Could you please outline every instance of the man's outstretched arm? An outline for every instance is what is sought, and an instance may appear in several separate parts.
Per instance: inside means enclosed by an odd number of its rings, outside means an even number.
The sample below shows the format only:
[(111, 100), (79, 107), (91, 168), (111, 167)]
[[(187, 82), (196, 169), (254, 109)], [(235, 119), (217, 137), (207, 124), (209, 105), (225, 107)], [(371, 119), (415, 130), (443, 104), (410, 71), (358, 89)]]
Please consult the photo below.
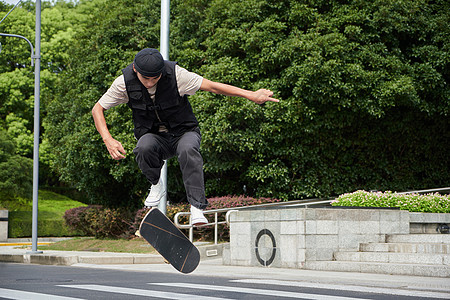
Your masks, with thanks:
[(107, 127), (106, 122), (104, 115), (105, 109), (97, 102), (92, 110), (92, 113), (97, 130), (100, 134), (110, 154), (113, 159), (118, 160), (125, 158), (126, 153), (121, 143), (113, 138), (112, 137)]
[(265, 89), (261, 89), (257, 91), (252, 91), (246, 90), (233, 86), (226, 84), (211, 81), (207, 79), (203, 79), (200, 90), (207, 91), (218, 94), (229, 96), (243, 97), (258, 104), (262, 104), (268, 101), (279, 102), (279, 99), (272, 98), (273, 92)]

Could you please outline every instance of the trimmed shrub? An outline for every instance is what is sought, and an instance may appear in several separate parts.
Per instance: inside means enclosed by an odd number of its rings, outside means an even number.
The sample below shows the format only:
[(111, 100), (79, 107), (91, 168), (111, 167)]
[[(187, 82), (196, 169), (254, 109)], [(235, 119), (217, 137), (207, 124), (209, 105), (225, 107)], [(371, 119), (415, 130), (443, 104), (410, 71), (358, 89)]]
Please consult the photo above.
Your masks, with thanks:
[(132, 225), (132, 213), (125, 209), (115, 209), (107, 208), (97, 205), (74, 208), (67, 211), (64, 216), (67, 225), (74, 230), (78, 230), (89, 236), (94, 236), (97, 238), (116, 238), (125, 237), (130, 234), (130, 228)]
[(73, 208), (66, 211), (63, 218), (68, 226), (73, 229), (81, 232), (85, 235), (94, 237), (95, 233), (87, 219), (87, 211), (92, 210), (101, 209), (101, 206), (97, 205), (89, 205), (91, 206)]
[(369, 192), (361, 190), (355, 192), (342, 195), (332, 202), (332, 206), (342, 206), (365, 207), (385, 207), (398, 208), (402, 210), (407, 210), (411, 212), (449, 213), (450, 213), (450, 195), (441, 195), (438, 193), (422, 195), (416, 194), (400, 194), (389, 191), (383, 192)]

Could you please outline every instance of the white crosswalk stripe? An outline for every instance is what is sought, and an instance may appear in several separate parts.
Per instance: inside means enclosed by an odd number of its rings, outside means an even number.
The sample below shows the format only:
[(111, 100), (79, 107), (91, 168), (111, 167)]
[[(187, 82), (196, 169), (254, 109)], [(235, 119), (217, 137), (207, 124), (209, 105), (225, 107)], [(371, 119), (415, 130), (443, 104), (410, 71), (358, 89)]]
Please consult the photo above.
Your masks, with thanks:
[(362, 300), (362, 298), (345, 297), (324, 295), (293, 292), (276, 290), (267, 290), (261, 289), (247, 288), (228, 286), (205, 285), (199, 284), (182, 283), (176, 282), (178, 283), (149, 283), (155, 285), (196, 289), (200, 289), (217, 291), (234, 292), (250, 294), (277, 297), (282, 297), (300, 299), (327, 300)]
[(331, 284), (315, 283), (292, 281), (271, 280), (261, 279), (241, 279), (237, 280), (231, 280), (231, 282), (240, 283), (284, 286), (299, 287), (307, 288), (326, 289), (358, 292), (373, 293), (393, 295), (402, 296), (411, 296), (425, 298), (450, 299), (450, 293), (447, 293), (428, 291), (409, 290), (392, 288), (370, 287), (361, 286), (345, 285)]
[(34, 300), (84, 300), (79, 298), (74, 298), (62, 296), (58, 296), (54, 295), (38, 293), (15, 290), (0, 288), (0, 297), (8, 299), (25, 300), (33, 299)]
[[(268, 296), (274, 299), (279, 297), (284, 298), (321, 300), (363, 300), (363, 298), (347, 297), (332, 295), (315, 294), (269, 289), (265, 288), (261, 289), (219, 285), (194, 284), (190, 283), (174, 282), (172, 283), (148, 283), (148, 285), (167, 287), (177, 289), (183, 289), (184, 293), (177, 293), (173, 290), (168, 292), (149, 289), (142, 289), (100, 285), (91, 284), (73, 285), (56, 285), (59, 287), (116, 294), (149, 297), (164, 299), (184, 300), (193, 298), (197, 300), (233, 300), (230, 298), (221, 298), (213, 296), (204, 296), (193, 294), (187, 294), (185, 290), (206, 290), (214, 292), (240, 293), (248, 295)], [(346, 291), (396, 295), (446, 299), (449, 294), (433, 292), (424, 292), (421, 295), (420, 291), (404, 291), (392, 289), (375, 289), (366, 287), (352, 286), (344, 286), (329, 284), (281, 281), (277, 280), (249, 279), (241, 279), (237, 280), (231, 280), (230, 283), (286, 286), (290, 287), (324, 289)], [(0, 288), (0, 298), (23, 300), (27, 299), (40, 300), (81, 300), (83, 299), (62, 296), (8, 289)]]
[(131, 295), (151, 297), (167, 299), (182, 300), (190, 299), (194, 298), (200, 300), (230, 300), (232, 299), (205, 296), (186, 294), (159, 291), (138, 289), (130, 288), (96, 285), (58, 285), (61, 287), (73, 288), (87, 290), (104, 292), (124, 294)]

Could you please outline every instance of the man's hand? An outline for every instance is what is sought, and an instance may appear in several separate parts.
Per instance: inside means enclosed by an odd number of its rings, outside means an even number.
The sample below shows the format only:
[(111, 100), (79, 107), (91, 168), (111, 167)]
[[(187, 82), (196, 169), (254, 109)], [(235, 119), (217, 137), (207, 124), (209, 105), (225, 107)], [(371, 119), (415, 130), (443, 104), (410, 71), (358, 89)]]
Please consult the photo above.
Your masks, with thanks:
[(260, 89), (260, 90), (253, 92), (253, 94), (251, 98), (248, 99), (258, 104), (263, 104), (268, 101), (277, 102), (279, 102), (279, 100), (274, 98), (272, 98), (273, 94), (273, 92), (269, 90), (265, 89)]
[(106, 122), (104, 115), (105, 109), (97, 102), (92, 111), (93, 116), (96, 128), (102, 137), (105, 144), (110, 154), (113, 159), (118, 160), (125, 158), (126, 152), (123, 147), (121, 143), (113, 138), (112, 137), (107, 127)]
[(105, 139), (104, 142), (110, 154), (113, 159), (118, 160), (125, 158), (126, 152), (120, 142), (112, 138)]

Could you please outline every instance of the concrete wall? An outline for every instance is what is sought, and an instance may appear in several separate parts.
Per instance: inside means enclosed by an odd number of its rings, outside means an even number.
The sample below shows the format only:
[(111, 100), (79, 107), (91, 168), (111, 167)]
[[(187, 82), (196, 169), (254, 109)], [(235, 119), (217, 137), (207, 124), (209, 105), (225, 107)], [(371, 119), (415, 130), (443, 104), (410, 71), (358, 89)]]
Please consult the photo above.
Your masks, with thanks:
[(410, 217), (407, 211), (384, 209), (297, 208), (284, 208), (282, 209), (260, 209), (240, 211), (231, 215), (230, 220), (230, 247), (223, 263), (233, 265), (282, 267), (289, 268), (303, 268), (306, 261), (326, 261), (333, 260), (334, 251), (354, 251), (358, 249), (360, 243), (375, 242), (384, 242), (387, 234), (408, 234), (410, 230)]
[(8, 210), (0, 210), (0, 242), (3, 241), (7, 241), (8, 237)]

